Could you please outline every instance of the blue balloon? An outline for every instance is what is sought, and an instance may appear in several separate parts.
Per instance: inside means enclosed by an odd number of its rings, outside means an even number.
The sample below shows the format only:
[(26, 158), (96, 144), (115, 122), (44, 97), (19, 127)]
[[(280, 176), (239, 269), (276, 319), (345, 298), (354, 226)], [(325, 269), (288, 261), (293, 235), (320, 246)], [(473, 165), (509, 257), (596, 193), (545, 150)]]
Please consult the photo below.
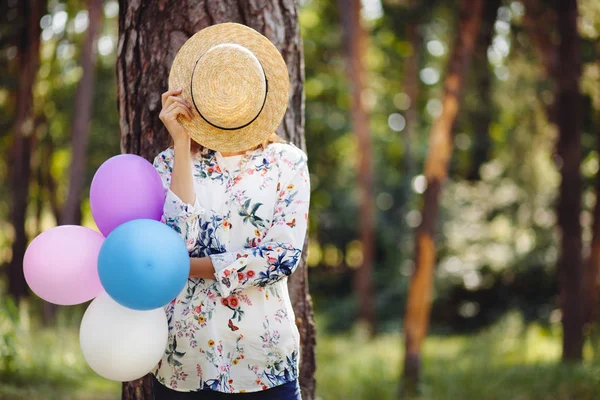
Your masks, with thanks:
[(188, 252), (183, 239), (172, 229), (158, 221), (147, 219), (137, 219), (122, 224), (112, 231), (104, 241), (99, 253), (98, 264), (99, 277), (104, 289), (110, 297), (120, 304), (128, 308), (136, 310), (150, 310), (165, 306), (179, 294), (186, 284), (190, 270), (190, 262)]

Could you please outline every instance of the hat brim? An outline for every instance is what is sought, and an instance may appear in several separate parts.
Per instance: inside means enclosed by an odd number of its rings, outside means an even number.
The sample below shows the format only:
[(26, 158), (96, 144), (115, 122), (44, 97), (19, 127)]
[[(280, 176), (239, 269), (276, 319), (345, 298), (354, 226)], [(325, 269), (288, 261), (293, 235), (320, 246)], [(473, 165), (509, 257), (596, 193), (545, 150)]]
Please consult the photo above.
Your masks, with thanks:
[(219, 129), (205, 121), (196, 110), (192, 107), (194, 118), (190, 120), (179, 115), (179, 121), (194, 141), (205, 147), (222, 152), (232, 152), (245, 150), (253, 148), (266, 140), (277, 128), (281, 122), (286, 112), (289, 99), (289, 77), (286, 64), (276, 47), (264, 36), (252, 28), (236, 23), (222, 23), (207, 27), (196, 33), (185, 42), (176, 55), (171, 67), (169, 75), (169, 90), (181, 88), (182, 92), (180, 96), (191, 103), (191, 76), (197, 59), (208, 50), (214, 46), (225, 43), (231, 43), (238, 44), (247, 48), (257, 57), (263, 67), (268, 83), (268, 90), (264, 106), (257, 118), (250, 124), (242, 128), (234, 130)]

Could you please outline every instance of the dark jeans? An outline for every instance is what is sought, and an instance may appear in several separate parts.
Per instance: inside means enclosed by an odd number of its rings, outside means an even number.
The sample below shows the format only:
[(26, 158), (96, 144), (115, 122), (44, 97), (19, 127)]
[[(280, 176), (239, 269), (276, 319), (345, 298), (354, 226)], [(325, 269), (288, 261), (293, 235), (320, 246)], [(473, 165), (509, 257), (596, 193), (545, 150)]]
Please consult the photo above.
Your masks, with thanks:
[(302, 400), (299, 385), (297, 380), (271, 388), (257, 392), (243, 393), (224, 393), (216, 391), (204, 390), (197, 392), (181, 392), (170, 389), (159, 382), (153, 375), (153, 400), (238, 400)]

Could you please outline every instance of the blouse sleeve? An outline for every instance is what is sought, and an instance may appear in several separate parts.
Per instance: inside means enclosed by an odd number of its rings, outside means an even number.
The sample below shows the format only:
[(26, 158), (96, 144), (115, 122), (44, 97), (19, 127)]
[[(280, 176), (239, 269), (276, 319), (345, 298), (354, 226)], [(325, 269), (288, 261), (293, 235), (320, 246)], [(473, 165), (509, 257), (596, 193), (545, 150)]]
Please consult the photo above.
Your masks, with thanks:
[(215, 271), (215, 277), (218, 283), (218, 290), (222, 296), (226, 297), (241, 290), (249, 285), (264, 287), (279, 281), (291, 275), (298, 266), (306, 235), (310, 196), (310, 184), (306, 154), (298, 148), (297, 157), (290, 163), (292, 167), (282, 169), (278, 187), (278, 198), (275, 205), (272, 223), (260, 245), (235, 252), (228, 252), (210, 255)]
[(178, 232), (186, 244), (189, 253), (195, 249), (200, 230), (199, 216), (204, 214), (205, 210), (199, 203), (198, 197), (196, 196), (194, 204), (192, 205), (181, 200), (170, 188), (172, 168), (170, 161), (173, 158), (161, 152), (154, 160), (153, 164), (160, 176), (166, 193), (165, 202), (161, 222)]

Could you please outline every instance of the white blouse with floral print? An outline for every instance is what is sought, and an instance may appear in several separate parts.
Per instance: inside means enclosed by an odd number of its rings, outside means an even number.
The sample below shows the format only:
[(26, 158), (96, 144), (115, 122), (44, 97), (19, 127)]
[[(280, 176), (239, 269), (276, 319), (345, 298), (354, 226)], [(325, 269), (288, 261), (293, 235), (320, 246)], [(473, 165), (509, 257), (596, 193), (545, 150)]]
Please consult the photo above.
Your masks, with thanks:
[(154, 165), (160, 175), (167, 194), (162, 221), (177, 231), (186, 242), (191, 257), (210, 257), (215, 268), (215, 279), (190, 278), (181, 293), (165, 308), (169, 323), (169, 341), (164, 356), (153, 372), (161, 384), (178, 391), (194, 391), (206, 389), (229, 393), (260, 391), (292, 381), (298, 377), (299, 351), (299, 335), (287, 287), (287, 278), (298, 266), (306, 234), (310, 195), (310, 185), (306, 153), (292, 143), (271, 143), (264, 148), (246, 151), (235, 171), (228, 171), (224, 156), (220, 152), (208, 149), (193, 157), (193, 174), (196, 197), (195, 204), (186, 204), (169, 189), (174, 153), (171, 147), (155, 157)]

